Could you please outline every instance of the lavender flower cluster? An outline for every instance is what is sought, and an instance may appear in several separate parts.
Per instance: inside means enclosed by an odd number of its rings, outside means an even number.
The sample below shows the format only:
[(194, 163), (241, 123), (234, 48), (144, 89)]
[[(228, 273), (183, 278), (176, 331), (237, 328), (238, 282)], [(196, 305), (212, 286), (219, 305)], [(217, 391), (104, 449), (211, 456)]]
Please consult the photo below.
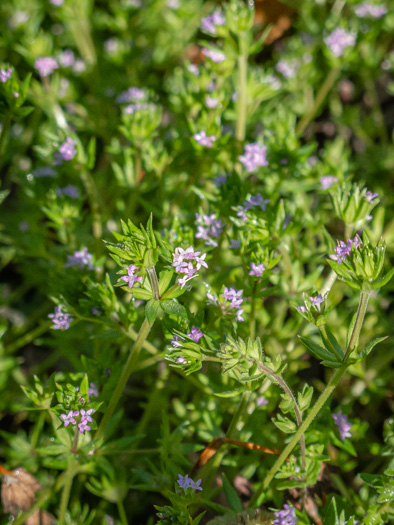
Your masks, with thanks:
[(338, 410), (336, 414), (332, 414), (332, 416), (338, 428), (340, 434), (340, 438), (343, 442), (345, 438), (351, 437), (350, 429), (352, 425), (351, 424), (348, 420), (347, 416), (342, 413), (342, 410)]
[[(60, 417), (64, 423), (64, 427), (66, 427), (70, 424), (77, 425), (80, 433), (83, 434), (85, 430), (90, 432), (91, 428), (87, 423), (93, 422), (91, 415), (96, 411), (92, 408), (87, 410), (82, 409), (79, 411), (75, 411), (71, 410), (66, 414), (61, 414)], [(80, 417), (80, 422), (77, 424), (76, 417)]]
[(77, 153), (76, 145), (76, 141), (69, 137), (67, 137), (65, 142), (63, 142), (59, 148), (59, 155), (60, 159), (67, 161), (69, 161), (73, 159)]
[(238, 157), (240, 161), (244, 166), (248, 173), (255, 171), (260, 167), (269, 165), (266, 156), (266, 146), (256, 143), (246, 144), (245, 147), (244, 154)]
[(58, 64), (56, 59), (52, 57), (40, 57), (35, 60), (34, 64), (35, 70), (36, 68), (38, 72), (41, 77), (46, 77), (52, 74), (55, 69), (58, 69)]
[(143, 278), (143, 276), (136, 276), (135, 274), (139, 272), (141, 270), (137, 266), (132, 264), (128, 268), (127, 272), (127, 276), (122, 276), (121, 278), (124, 282), (128, 283), (128, 288), (131, 289), (136, 282), (142, 282)]
[(186, 492), (188, 488), (192, 488), (194, 490), (192, 491), (199, 490), (204, 490), (200, 486), (202, 479), (199, 479), (199, 480), (195, 482), (186, 474), (186, 476), (181, 476), (179, 473), (177, 482), (180, 488), (184, 490)]
[(54, 330), (65, 330), (69, 329), (70, 325), (70, 323), (74, 320), (69, 314), (62, 312), (61, 307), (62, 306), (57, 306), (54, 313), (48, 315), (48, 318), (52, 320), (54, 326), (51, 328)]
[(196, 219), (195, 223), (198, 227), (195, 236), (197, 238), (203, 239), (205, 241), (205, 245), (208, 246), (217, 247), (218, 243), (215, 239), (219, 238), (222, 232), (223, 232), (224, 226), (221, 219), (216, 218), (216, 214), (206, 215), (196, 213)]
[(173, 261), (172, 265), (175, 269), (176, 273), (184, 275), (178, 281), (178, 285), (183, 289), (187, 282), (198, 276), (198, 272), (201, 267), (209, 268), (205, 260), (207, 254), (205, 252), (202, 256), (200, 252), (195, 252), (193, 247), (191, 246), (185, 250), (180, 247), (176, 247), (175, 251), (172, 255), (173, 257)]
[(335, 57), (340, 57), (343, 53), (347, 46), (348, 47), (354, 46), (356, 39), (356, 33), (351, 32), (347, 32), (344, 28), (339, 27), (334, 30), (331, 34), (324, 39), (325, 43), (331, 50)]
[(242, 297), (243, 289), (237, 290), (235, 288), (231, 288), (225, 287), (223, 292), (220, 298), (210, 293), (207, 293), (208, 304), (212, 304), (220, 307), (223, 315), (229, 315), (235, 312), (236, 316), (236, 321), (244, 321), (242, 315), (244, 311), (241, 307), (244, 300)]
[(210, 148), (213, 147), (213, 143), (217, 140), (216, 136), (214, 135), (207, 136), (206, 131), (200, 131), (202, 132), (195, 133), (193, 136), (194, 140), (196, 140), (196, 142), (202, 146)]
[(274, 513), (276, 518), (273, 523), (275, 525), (296, 525), (298, 521), (297, 517), (296, 516), (294, 507), (289, 506), (288, 504), (284, 504), (283, 509)]
[(346, 243), (340, 240), (338, 245), (335, 249), (336, 254), (330, 254), (329, 257), (334, 260), (339, 264), (343, 264), (341, 263), (345, 260), (347, 256), (350, 256), (352, 247), (353, 245), (355, 249), (358, 249), (362, 244), (357, 234), (352, 241), (352, 239), (347, 239)]
[(12, 78), (12, 69), (10, 68), (6, 69), (1, 69), (0, 72), (0, 82), (5, 83), (10, 79)]
[[(320, 294), (319, 293), (316, 297), (312, 296), (308, 297), (309, 300), (314, 307), (319, 313), (321, 310), (321, 306), (320, 306), (324, 301), (324, 297)], [(300, 313), (306, 313), (307, 311), (307, 307), (305, 302), (305, 305), (299, 305), (297, 308)]]
[(225, 26), (225, 17), (223, 13), (219, 10), (215, 10), (215, 11), (206, 17), (201, 19), (201, 30), (213, 36), (217, 36), (217, 26)]
[(368, 2), (364, 2), (358, 5), (357, 5), (355, 9), (355, 13), (358, 17), (363, 18), (371, 17), (376, 19), (381, 18), (388, 12), (388, 8), (384, 5), (380, 4), (375, 4)]
[(94, 266), (92, 260), (92, 254), (88, 253), (86, 246), (81, 250), (75, 252), (72, 256), (68, 256), (68, 260), (66, 264), (65, 263), (65, 268), (76, 266), (79, 266), (79, 269), (85, 269), (93, 270)]

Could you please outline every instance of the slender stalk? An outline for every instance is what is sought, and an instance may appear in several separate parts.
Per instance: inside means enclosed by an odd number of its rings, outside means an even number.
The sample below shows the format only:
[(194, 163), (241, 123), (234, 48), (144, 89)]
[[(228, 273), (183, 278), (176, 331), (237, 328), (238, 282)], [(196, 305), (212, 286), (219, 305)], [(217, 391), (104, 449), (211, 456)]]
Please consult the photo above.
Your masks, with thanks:
[(13, 344), (7, 345), (6, 350), (7, 355), (11, 354), (28, 344), (38, 337), (47, 332), (52, 324), (51, 322), (45, 322), (33, 330), (32, 330), (15, 341)]
[(74, 436), (73, 443), (71, 451), (72, 453), (76, 454), (78, 449), (78, 442), (80, 433), (78, 427), (79, 426), (76, 426)]
[(370, 292), (361, 291), (359, 304), (357, 312), (356, 319), (346, 352), (345, 357), (351, 353), (356, 347), (359, 336), (364, 319), (368, 303)]
[(316, 403), (291, 440), (285, 448), (274, 464), (250, 501), (248, 506), (253, 507), (260, 505), (262, 499), (265, 491), (268, 487), (276, 474), (279, 470), (287, 458), (321, 409), (335, 388), (345, 371), (346, 371), (347, 365), (343, 365), (342, 367), (336, 370), (330, 381)]
[(103, 418), (96, 433), (95, 437), (96, 441), (104, 436), (108, 424), (115, 410), (132, 371), (133, 370), (138, 359), (139, 354), (144, 342), (147, 337), (154, 322), (151, 323), (145, 318), (138, 334), (138, 336), (132, 348), (126, 363), (110, 401)]
[(151, 283), (153, 294), (153, 298), (159, 301), (161, 297), (159, 288), (159, 284), (156, 272), (154, 266), (150, 267), (146, 268)]
[(135, 185), (138, 186), (141, 182), (142, 162), (141, 153), (139, 149), (137, 149), (135, 153), (134, 160), (134, 171)]
[[(249, 503), (249, 506), (257, 506), (261, 503), (265, 491), (284, 462), (296, 445), (326, 402), (334, 390), (347, 368), (347, 362), (343, 366), (335, 371), (329, 382), (310, 412), (272, 467), (252, 498)], [(353, 329), (347, 349), (345, 357), (355, 348), (360, 334), (368, 303), (369, 293), (361, 291), (360, 300), (355, 323)]]
[(123, 503), (123, 501), (118, 501), (117, 504), (119, 515), (122, 525), (128, 525), (127, 515), (126, 515)]
[(38, 440), (45, 422), (46, 412), (45, 410), (42, 410), (36, 423), (33, 430), (31, 440), (31, 447), (33, 450), (36, 448)]
[(238, 58), (239, 87), (237, 110), (236, 135), (236, 138), (239, 142), (243, 142), (245, 138), (246, 123), (247, 103), (247, 62), (248, 58), (247, 54), (241, 54)]
[(331, 270), (326, 280), (326, 281), (320, 291), (320, 293), (323, 297), (329, 293), (337, 278), (337, 275), (334, 270)]
[(296, 129), (296, 134), (301, 136), (305, 129), (315, 116), (318, 110), (333, 86), (341, 68), (333, 68), (329, 73), (316, 96), (313, 106), (310, 111), (305, 114), (298, 123)]
[[(294, 403), (294, 407), (293, 407), (298, 427), (302, 426), (302, 414), (299, 408), (296, 398), (284, 379), (267, 366), (260, 362), (257, 362), (253, 360), (253, 362), (257, 364), (258, 368), (274, 379), (286, 393), (290, 396)], [(302, 469), (305, 470), (306, 468), (306, 453), (305, 438), (303, 434), (300, 439), (301, 463)]]
[(10, 126), (12, 118), (10, 114), (6, 114), (6, 115), (3, 122), (2, 130), (0, 136), (0, 157), (1, 159), (3, 144), (4, 146), (5, 139), (8, 133)]
[[(75, 474), (75, 470), (76, 460), (75, 455), (72, 455), (69, 461), (67, 469), (65, 473), (65, 480), (61, 497), (60, 504), (59, 516), (58, 521), (58, 525), (64, 525), (65, 520), (65, 516), (67, 509), (70, 496), (71, 488), (73, 479)], [(78, 432), (78, 428), (76, 431)]]

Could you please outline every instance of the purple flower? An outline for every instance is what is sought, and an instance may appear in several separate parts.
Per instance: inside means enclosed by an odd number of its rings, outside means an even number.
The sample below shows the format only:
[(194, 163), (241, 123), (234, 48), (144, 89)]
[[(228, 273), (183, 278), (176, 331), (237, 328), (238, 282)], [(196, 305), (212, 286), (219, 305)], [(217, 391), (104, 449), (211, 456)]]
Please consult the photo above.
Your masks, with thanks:
[(384, 5), (374, 4), (368, 2), (364, 2), (358, 5), (357, 5), (355, 9), (355, 13), (358, 17), (363, 18), (371, 17), (372, 18), (380, 18), (384, 16), (388, 12), (388, 8)]
[(171, 339), (171, 344), (173, 347), (174, 348), (181, 348), (183, 347), (183, 343), (180, 341), (182, 341), (185, 339), (179, 335), (175, 334), (177, 335), (174, 335), (172, 341)]
[(190, 333), (186, 334), (197, 343), (199, 342), (199, 341), (204, 335), (198, 327), (195, 327), (193, 326)]
[(68, 197), (76, 199), (80, 197), (80, 193), (78, 188), (72, 185), (68, 185), (63, 188), (57, 188), (56, 191), (56, 195), (59, 196), (68, 196)]
[(338, 428), (340, 434), (340, 438), (343, 442), (345, 438), (351, 437), (350, 429), (352, 425), (350, 424), (346, 415), (343, 415), (342, 410), (337, 410), (339, 411), (335, 414), (331, 414)]
[(213, 181), (216, 187), (218, 188), (225, 184), (227, 180), (227, 176), (224, 174), (223, 174), (216, 177), (215, 177)]
[(65, 268), (69, 267), (78, 266), (81, 270), (86, 268), (90, 270), (95, 269), (92, 260), (92, 254), (88, 253), (87, 248), (85, 247), (81, 250), (75, 252), (72, 256), (68, 256), (68, 260), (66, 264), (65, 263)]
[(123, 92), (117, 97), (116, 101), (119, 103), (125, 103), (140, 100), (145, 100), (147, 97), (145, 90), (142, 89), (137, 87), (130, 87), (129, 89)]
[(338, 178), (335, 176), (331, 175), (327, 175), (320, 178), (320, 182), (323, 190), (325, 190), (329, 189), (332, 185), (338, 181)]
[(218, 139), (213, 135), (207, 136), (206, 131), (202, 131), (194, 134), (193, 137), (201, 146), (204, 146), (210, 148), (214, 145), (212, 144)]
[(230, 240), (229, 248), (238, 249), (242, 248), (241, 247), (241, 240), (231, 239)]
[(225, 17), (223, 13), (219, 10), (215, 10), (214, 12), (201, 20), (201, 30), (213, 36), (217, 35), (217, 26), (221, 26), (225, 25)]
[(251, 196), (248, 200), (244, 201), (243, 205), (246, 212), (250, 210), (251, 208), (255, 206), (259, 206), (263, 212), (264, 211), (266, 210), (266, 204), (270, 203), (269, 202), (269, 199), (264, 199), (261, 194), (258, 194), (254, 196)]
[(324, 299), (320, 293), (317, 297), (309, 297), (310, 302), (311, 300), (312, 305), (316, 307), (316, 308), (320, 313), (320, 304), (324, 302)]
[(128, 268), (127, 273), (127, 277), (126, 275), (121, 277), (121, 278), (124, 282), (128, 283), (128, 287), (130, 290), (133, 286), (135, 282), (140, 282), (144, 279), (143, 278), (142, 276), (136, 276), (134, 275), (135, 273), (140, 271), (141, 270), (137, 266), (132, 264)]
[(292, 78), (295, 76), (299, 68), (299, 62), (296, 60), (286, 60), (282, 59), (276, 64), (275, 69), (280, 73), (287, 79)]
[(75, 146), (77, 142), (72, 139), (73, 138), (68, 137), (64, 143), (63, 142), (59, 148), (59, 150), (60, 158), (66, 161), (69, 161), (73, 159), (77, 153), (77, 150)]
[(243, 155), (239, 156), (239, 160), (244, 166), (248, 172), (253, 172), (259, 167), (268, 165), (266, 158), (266, 146), (260, 145), (256, 143), (252, 143), (245, 146), (245, 150)]
[(12, 69), (10, 68), (6, 69), (1, 69), (0, 72), (0, 80), (2, 83), (6, 83), (8, 80), (12, 78)]
[(218, 303), (218, 297), (210, 293), (207, 293), (208, 305), (210, 304), (217, 305)]
[(225, 287), (224, 290), (225, 291), (221, 294), (226, 300), (230, 301), (230, 305), (231, 307), (239, 309), (243, 301), (242, 295), (243, 291), (241, 288), (241, 290), (237, 290), (233, 288), (229, 288)]
[(52, 321), (54, 325), (51, 329), (58, 330), (65, 330), (69, 329), (70, 325), (70, 323), (74, 320), (69, 314), (61, 312), (61, 306), (57, 306), (56, 308), (55, 306), (55, 313), (47, 315)]
[(64, 1), (65, 0), (50, 0), (50, 3), (56, 6), (60, 6), (63, 5)]
[(248, 218), (246, 214), (246, 211), (244, 207), (242, 206), (237, 206), (237, 210), (238, 210), (236, 215), (239, 217), (242, 222), (247, 222)]
[(326, 44), (331, 50), (335, 57), (339, 57), (342, 55), (345, 48), (348, 47), (354, 46), (356, 39), (356, 33), (348, 32), (344, 29), (340, 27), (336, 29), (327, 37), (324, 40)]
[(261, 264), (257, 265), (253, 263), (250, 264), (251, 270), (248, 275), (252, 275), (260, 277), (265, 269), (264, 264)]
[(86, 411), (83, 409), (80, 410), (81, 422), (81, 423), (86, 422), (93, 422), (93, 418), (92, 420), (91, 415), (92, 414), (96, 411), (92, 408)]
[(283, 509), (274, 513), (276, 518), (273, 523), (275, 525), (296, 525), (298, 521), (298, 520), (295, 513), (295, 509), (287, 504), (284, 504)]
[(73, 418), (79, 415), (79, 412), (77, 411), (70, 410), (67, 415), (65, 414), (61, 414), (60, 417), (63, 421), (64, 423), (64, 427), (66, 427), (70, 424), (76, 425), (76, 420)]
[(91, 427), (88, 426), (88, 421), (86, 420), (82, 420), (78, 425), (79, 431), (82, 435), (86, 429), (86, 431), (89, 431), (91, 430)]
[(35, 60), (34, 64), (35, 70), (36, 68), (38, 72), (41, 77), (45, 77), (50, 75), (56, 69), (58, 69), (58, 64), (55, 58), (51, 57), (40, 57)]
[(215, 63), (219, 63), (223, 62), (226, 58), (225, 54), (219, 50), (215, 50), (211, 49), (203, 48), (202, 53), (213, 62)]
[(220, 105), (219, 101), (215, 98), (207, 96), (205, 100), (205, 105), (206, 103), (207, 108), (211, 109), (215, 109), (219, 107)]
[[(90, 388), (88, 388), (88, 395), (91, 396), (98, 397), (99, 393), (98, 392), (97, 386), (93, 383), (90, 383)], [(82, 414), (82, 411), (81, 412)]]
[(221, 219), (217, 219), (215, 214), (207, 215), (203, 215), (196, 212), (196, 219), (195, 223), (197, 226), (197, 232), (195, 237), (205, 240), (205, 244), (209, 246), (217, 247), (218, 243), (213, 239), (217, 239), (221, 234), (223, 232), (224, 226)]
[(195, 482), (190, 478), (189, 478), (187, 474), (184, 477), (179, 474), (178, 473), (178, 478), (177, 482), (180, 488), (184, 489), (185, 493), (189, 487), (193, 489), (194, 490), (203, 490), (200, 486), (202, 480), (201, 479), (196, 482)]
[(67, 49), (63, 51), (63, 52), (59, 57), (59, 61), (61, 66), (66, 67), (71, 67), (74, 65), (75, 61), (75, 57), (73, 52), (71, 49)]
[(194, 76), (198, 76), (199, 74), (199, 70), (197, 65), (193, 64), (189, 64), (187, 67), (188, 71), (194, 75)]
[(303, 305), (299, 305), (297, 308), (298, 311), (302, 313), (306, 313), (307, 310), (305, 306)]
[[(358, 249), (362, 244), (362, 243), (358, 236), (356, 234), (355, 236), (352, 242), (353, 242), (353, 245), (355, 249)], [(350, 241), (349, 239), (348, 241)]]
[(372, 193), (372, 192), (368, 190), (365, 195), (366, 198), (368, 202), (369, 203), (371, 204), (372, 203), (374, 199), (378, 197), (378, 193)]
[(183, 356), (179, 356), (176, 360), (177, 363), (180, 364), (187, 364), (187, 361)]
[(175, 248), (175, 252), (172, 254), (173, 258), (173, 262), (172, 265), (177, 273), (185, 274), (182, 278), (178, 279), (178, 284), (182, 290), (186, 283), (198, 276), (198, 272), (202, 267), (209, 268), (205, 260), (206, 254), (201, 255), (201, 252), (194, 252), (194, 248), (191, 246), (185, 250), (180, 247)]
[(269, 402), (265, 397), (261, 396), (259, 396), (256, 401), (256, 405), (259, 406), (263, 406), (268, 404)]
[[(339, 245), (335, 248), (336, 254), (334, 255), (329, 255), (330, 258), (334, 260), (339, 264), (341, 264), (346, 258), (348, 256), (351, 254), (351, 249), (353, 241), (349, 238), (346, 243), (343, 241), (339, 241)], [(358, 247), (359, 245), (359, 240), (357, 246)]]

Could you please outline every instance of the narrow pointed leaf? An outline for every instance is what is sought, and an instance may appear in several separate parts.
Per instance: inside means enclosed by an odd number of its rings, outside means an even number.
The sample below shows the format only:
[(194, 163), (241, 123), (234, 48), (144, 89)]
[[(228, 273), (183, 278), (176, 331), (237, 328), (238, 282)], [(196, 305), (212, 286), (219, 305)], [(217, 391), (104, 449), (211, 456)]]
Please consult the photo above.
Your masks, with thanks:
[(335, 356), (330, 352), (323, 347), (317, 344), (311, 340), (307, 338), (302, 336), (298, 336), (301, 341), (308, 349), (313, 355), (319, 359), (331, 361), (335, 361)]
[(159, 307), (160, 307), (160, 301), (156, 299), (153, 299), (149, 300), (145, 307), (145, 314), (149, 322), (152, 323), (155, 319), (157, 315)]
[(161, 301), (161, 306), (165, 313), (179, 317), (182, 317), (186, 319), (188, 318), (187, 313), (185, 308), (175, 300), (171, 299), (173, 300), (165, 300)]
[(360, 358), (364, 358), (369, 355), (369, 354), (376, 345), (381, 342), (385, 340), (389, 336), (385, 336), (383, 337), (377, 338), (370, 342), (359, 355), (360, 355)]

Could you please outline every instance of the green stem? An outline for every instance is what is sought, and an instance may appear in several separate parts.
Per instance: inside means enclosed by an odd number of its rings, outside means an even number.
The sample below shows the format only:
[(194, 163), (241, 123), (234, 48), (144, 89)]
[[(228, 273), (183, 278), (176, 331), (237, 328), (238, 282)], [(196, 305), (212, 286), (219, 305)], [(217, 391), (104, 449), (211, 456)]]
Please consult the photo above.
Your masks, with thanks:
[(123, 502), (124, 501), (118, 501), (117, 504), (119, 515), (122, 525), (128, 525), (128, 522), (124, 507)]
[(274, 477), (305, 432), (334, 390), (340, 379), (346, 370), (347, 365), (343, 365), (342, 367), (336, 370), (330, 381), (314, 406), (291, 440), (285, 448), (274, 464), (250, 501), (249, 506), (252, 507), (256, 507), (260, 504), (266, 489), (268, 488)]
[(370, 292), (361, 291), (359, 304), (357, 312), (356, 319), (348, 346), (346, 350), (345, 357), (351, 353), (355, 348), (357, 344), (361, 330), (365, 315), (368, 303)]
[(238, 58), (239, 86), (237, 110), (236, 138), (239, 142), (243, 142), (245, 138), (246, 123), (247, 101), (247, 62), (248, 58), (247, 54), (241, 54)]
[(139, 149), (137, 149), (135, 153), (134, 160), (134, 169), (135, 185), (137, 186), (141, 183), (141, 179), (142, 163), (141, 153)]
[[(69, 501), (72, 484), (73, 479), (75, 474), (75, 470), (74, 468), (76, 463), (76, 459), (74, 453), (70, 458), (67, 469), (65, 473), (65, 480), (61, 497), (59, 514), (58, 525), (64, 525), (65, 517)], [(78, 432), (78, 428), (76, 431)]]
[(154, 266), (146, 268), (150, 281), (152, 288), (153, 294), (153, 298), (160, 301), (161, 297), (159, 288), (159, 284), (156, 272)]
[[(298, 428), (302, 425), (302, 414), (300, 410), (296, 399), (292, 391), (283, 378), (267, 366), (260, 362), (256, 362), (255, 360), (250, 360), (257, 364), (258, 368), (276, 381), (285, 392), (286, 394), (290, 396), (293, 401), (294, 405), (293, 409), (295, 414), (296, 419)], [(306, 466), (306, 452), (305, 437), (303, 434), (300, 439), (301, 465), (302, 468), (305, 472)]]
[(326, 281), (320, 291), (320, 293), (323, 297), (327, 295), (329, 293), (337, 278), (337, 273), (333, 270), (331, 270), (326, 280)]
[(10, 127), (12, 118), (10, 114), (6, 114), (6, 115), (3, 122), (2, 130), (0, 136), (0, 157), (1, 159), (3, 144), (4, 146), (5, 139), (8, 133), (8, 131)]
[(52, 324), (51, 322), (45, 322), (39, 326), (16, 340), (13, 344), (7, 345), (5, 351), (7, 355), (11, 354), (30, 343), (35, 339), (43, 334), (49, 330)]
[(318, 110), (333, 86), (341, 68), (333, 68), (329, 73), (316, 96), (313, 106), (310, 111), (305, 114), (298, 123), (296, 129), (296, 134), (301, 136), (305, 129), (315, 116)]
[[(285, 448), (274, 464), (250, 501), (249, 506), (258, 506), (264, 497), (264, 493), (288, 456), (292, 451), (296, 445), (326, 402), (334, 390), (347, 368), (347, 362), (344, 365), (336, 370), (314, 406), (291, 440)], [(356, 319), (346, 352), (345, 357), (355, 348), (360, 334), (368, 303), (369, 293), (361, 291), (360, 298)]]
[(78, 450), (78, 445), (79, 435), (80, 433), (78, 427), (76, 427), (75, 430), (74, 436), (73, 443), (71, 451), (72, 453), (76, 454)]
[(45, 410), (42, 410), (36, 423), (33, 430), (31, 440), (31, 447), (33, 450), (36, 448), (38, 440), (45, 422), (46, 412)]
[(112, 396), (103, 418), (96, 433), (95, 437), (96, 441), (104, 436), (107, 426), (115, 410), (132, 371), (138, 359), (139, 354), (144, 342), (147, 337), (154, 322), (151, 323), (145, 318), (138, 334), (138, 336), (132, 348), (129, 356), (123, 370)]

